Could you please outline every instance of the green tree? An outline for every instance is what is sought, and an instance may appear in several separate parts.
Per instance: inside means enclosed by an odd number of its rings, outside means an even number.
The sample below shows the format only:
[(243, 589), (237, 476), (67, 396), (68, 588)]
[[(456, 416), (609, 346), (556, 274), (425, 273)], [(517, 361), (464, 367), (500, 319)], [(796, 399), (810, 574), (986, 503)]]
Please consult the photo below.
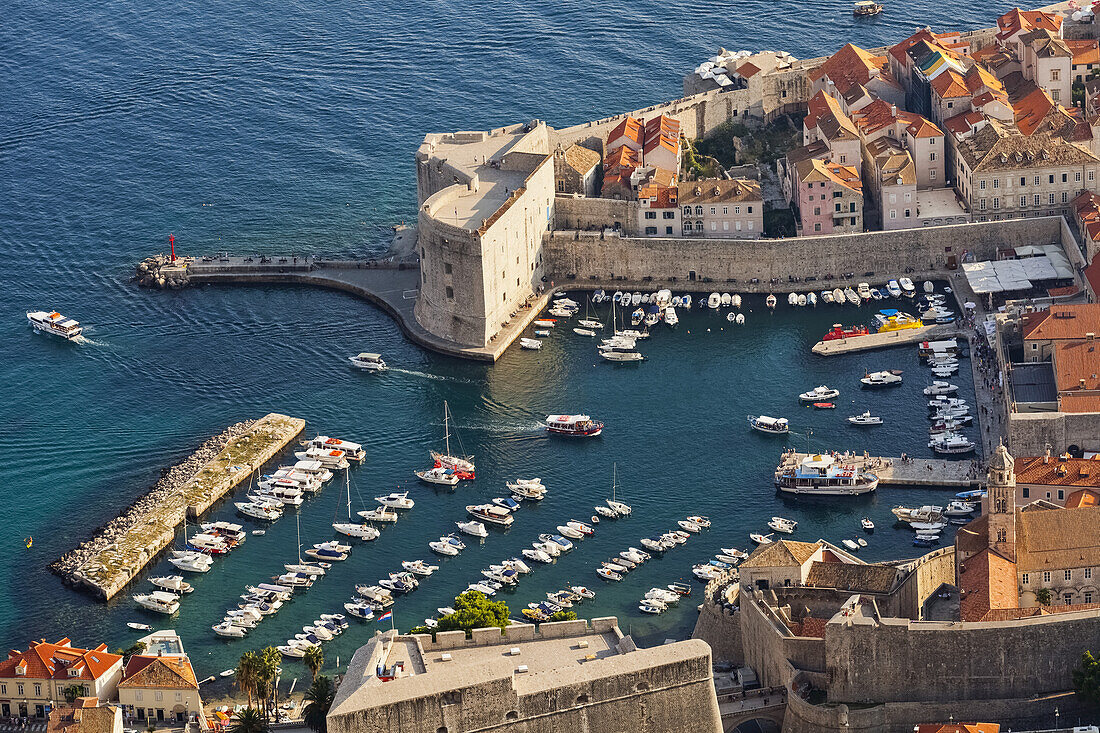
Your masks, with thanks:
[(315, 646), (306, 650), (303, 659), (304, 664), (311, 673), (313, 679), (316, 680), (320, 671), (323, 666), (324, 660), (323, 652), (320, 646)]
[(64, 688), (63, 695), (67, 703), (73, 704), (77, 698), (85, 696), (86, 692), (85, 685), (73, 683)]
[(255, 708), (250, 706), (238, 713), (229, 727), (228, 733), (265, 733), (267, 730), (267, 724), (262, 714)]
[(265, 721), (277, 703), (277, 678), (280, 670), (281, 654), (275, 647), (268, 646), (260, 654), (260, 671), (259, 676), (264, 692), (263, 697), (265, 716)]
[(318, 733), (327, 733), (327, 716), (333, 702), (335, 693), (335, 688), (330, 678), (326, 676), (319, 676), (314, 679), (304, 696), (305, 706), (303, 710), (303, 719), (307, 726)]
[(495, 626), (503, 629), (509, 625), (510, 610), (505, 602), (493, 601), (479, 591), (467, 591), (456, 597), (453, 607), (456, 612), (440, 619), (438, 625), (434, 630), (423, 626), (414, 627), (409, 633), (428, 633), (441, 631), (462, 630), (469, 636), (473, 628), (486, 628)]
[(129, 647), (125, 649), (121, 648), (116, 649), (115, 654), (128, 658), (135, 654), (140, 654), (146, 650), (146, 643), (139, 641), (133, 644)]
[(1093, 704), (1100, 704), (1100, 662), (1091, 652), (1086, 650), (1083, 654), (1080, 666), (1073, 671), (1072, 678), (1075, 691), (1080, 696)]
[(577, 620), (577, 616), (575, 612), (571, 610), (561, 610), (550, 615), (548, 620), (552, 622)]
[(1042, 588), (1035, 592), (1036, 601), (1041, 606), (1047, 606), (1051, 605), (1052, 599), (1050, 589)]
[(260, 664), (259, 655), (254, 651), (247, 651), (240, 657), (236, 671), (235, 678), (239, 689), (247, 695), (249, 708), (252, 707), (253, 696), (257, 693), (257, 687)]

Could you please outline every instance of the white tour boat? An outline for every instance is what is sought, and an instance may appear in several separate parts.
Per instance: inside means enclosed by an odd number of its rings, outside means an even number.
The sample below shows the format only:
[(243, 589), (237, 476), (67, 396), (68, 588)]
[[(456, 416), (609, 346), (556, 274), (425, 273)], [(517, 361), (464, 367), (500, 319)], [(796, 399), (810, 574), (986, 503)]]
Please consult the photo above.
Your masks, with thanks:
[(875, 388), (900, 385), (903, 381), (901, 376), (893, 371), (878, 371), (874, 372), (866, 373), (864, 377), (860, 379), (861, 384), (866, 388)]
[(350, 461), (362, 462), (365, 458), (365, 451), (361, 444), (330, 437), (328, 436), (320, 435), (307, 443), (307, 447), (311, 447), (322, 451), (337, 450), (342, 451), (346, 459)]
[(380, 354), (374, 353), (363, 352), (349, 358), (349, 361), (356, 367), (367, 371), (376, 373), (384, 371), (388, 368), (385, 362)]
[(595, 421), (588, 415), (577, 414), (579, 415), (553, 415), (547, 416), (545, 423), (547, 430), (550, 434), (574, 437), (594, 437), (601, 434), (604, 426), (603, 422)]
[(74, 340), (82, 334), (82, 326), (75, 320), (66, 317), (55, 311), (50, 312), (42, 311), (28, 311), (26, 315), (35, 332), (41, 332), (61, 337), (67, 340)]
[(789, 421), (785, 418), (776, 418), (768, 416), (753, 416), (751, 415), (747, 417), (751, 428), (763, 433), (772, 434), (785, 434), (789, 433)]
[(409, 510), (414, 507), (414, 501), (408, 498), (408, 491), (401, 493), (394, 492), (384, 496), (375, 497), (376, 501), (383, 506), (395, 509)]
[(469, 514), (477, 519), (502, 526), (510, 526), (514, 521), (512, 514), (506, 509), (490, 504), (481, 504), (479, 505), (467, 505), (466, 510)]
[(430, 469), (414, 471), (414, 475), (426, 483), (449, 486), (454, 487), (459, 483), (459, 478), (455, 471), (449, 468), (441, 466)]
[(835, 496), (864, 494), (872, 492), (877, 488), (879, 479), (876, 475), (852, 465), (839, 465), (831, 455), (823, 454), (805, 456), (798, 465), (791, 467), (781, 465), (775, 472), (774, 482), (777, 490), (782, 493), (795, 494)]
[(854, 425), (860, 426), (871, 425), (880, 425), (884, 423), (881, 417), (871, 415), (870, 411), (866, 411), (859, 415), (851, 416), (848, 418), (848, 422)]
[(295, 452), (295, 457), (300, 460), (314, 460), (319, 461), (325, 468), (342, 470), (349, 467), (348, 461), (343, 451), (340, 450), (309, 447), (304, 451)]

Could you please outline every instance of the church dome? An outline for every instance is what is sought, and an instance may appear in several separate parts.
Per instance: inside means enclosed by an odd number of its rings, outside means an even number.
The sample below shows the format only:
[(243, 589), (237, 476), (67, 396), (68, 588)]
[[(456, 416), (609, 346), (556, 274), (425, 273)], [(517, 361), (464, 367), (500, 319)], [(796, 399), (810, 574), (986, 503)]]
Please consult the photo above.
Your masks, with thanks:
[(1009, 453), (1006, 447), (1002, 442), (995, 451), (993, 456), (990, 460), (989, 467), (990, 471), (998, 471), (1006, 474), (1012, 472), (1014, 468), (1014, 459)]

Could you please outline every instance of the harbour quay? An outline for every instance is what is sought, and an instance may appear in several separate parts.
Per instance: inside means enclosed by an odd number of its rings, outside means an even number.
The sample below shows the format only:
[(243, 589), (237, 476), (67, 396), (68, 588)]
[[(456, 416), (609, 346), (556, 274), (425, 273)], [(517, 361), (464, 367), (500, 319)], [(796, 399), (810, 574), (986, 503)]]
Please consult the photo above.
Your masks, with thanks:
[[(860, 471), (869, 471), (879, 478), (879, 486), (964, 488), (977, 487), (982, 484), (982, 475), (973, 460), (954, 460), (871, 456), (866, 454), (828, 452), (840, 463), (853, 466)], [(796, 468), (805, 459), (815, 454), (787, 451), (782, 456), (776, 471)]]
[(198, 518), (215, 503), (274, 457), (303, 431), (305, 420), (271, 412), (260, 419), (236, 424), (206, 442), (183, 462), (165, 472), (164, 477), (117, 518), (98, 530), (94, 537), (60, 558), (48, 567), (67, 584), (87, 591), (102, 600), (109, 600), (120, 591), (162, 550), (173, 542), (177, 528), (187, 518)]

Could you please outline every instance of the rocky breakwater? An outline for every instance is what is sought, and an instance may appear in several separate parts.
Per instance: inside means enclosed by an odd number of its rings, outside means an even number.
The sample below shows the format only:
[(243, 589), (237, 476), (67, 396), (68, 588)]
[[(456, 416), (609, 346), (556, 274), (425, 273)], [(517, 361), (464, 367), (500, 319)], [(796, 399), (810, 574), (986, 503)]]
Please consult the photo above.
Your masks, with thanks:
[(164, 471), (160, 480), (116, 518), (99, 528), (91, 538), (50, 564), (49, 568), (68, 585), (86, 590), (106, 601), (118, 592), (145, 566), (173, 541), (178, 527), (188, 515), (197, 517), (279, 452), (303, 430), (305, 420), (272, 413), (258, 420), (239, 422), (206, 441), (184, 461)]
[(168, 255), (161, 254), (144, 259), (135, 266), (135, 280), (143, 287), (166, 289), (176, 289), (188, 286), (190, 277), (189, 268), (195, 262), (193, 257), (178, 257), (173, 261)]

